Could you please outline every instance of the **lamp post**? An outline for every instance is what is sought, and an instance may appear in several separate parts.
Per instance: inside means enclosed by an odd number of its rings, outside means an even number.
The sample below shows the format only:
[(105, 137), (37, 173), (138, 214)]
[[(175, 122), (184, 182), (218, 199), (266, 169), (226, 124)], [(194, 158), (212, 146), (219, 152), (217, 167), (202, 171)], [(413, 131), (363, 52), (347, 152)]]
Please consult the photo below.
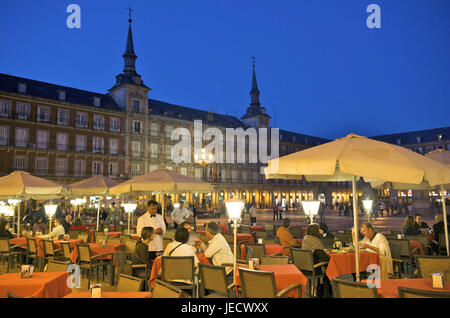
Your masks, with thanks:
[(233, 264), (233, 283), (235, 283), (236, 273), (236, 259), (237, 237), (237, 231), (238, 223), (240, 220), (242, 211), (244, 207), (244, 203), (242, 200), (238, 199), (230, 199), (225, 201), (226, 211), (227, 209), (228, 218), (232, 221), (234, 230), (233, 229), (234, 239)]
[(135, 203), (130, 203), (132, 202), (123, 204), (124, 209), (125, 211), (128, 215), (128, 233), (126, 234), (130, 234), (130, 215), (135, 211), (137, 204)]
[(49, 234), (51, 231), (52, 223), (52, 218), (54, 215), (56, 211), (57, 207), (57, 205), (53, 204), (47, 204), (44, 206), (46, 214), (49, 216)]
[[(13, 206), (13, 215), (11, 216), (14, 216), (14, 211), (16, 206), (19, 205), (18, 211), (17, 222), (17, 234), (19, 238), (20, 236), (20, 204), (21, 200), (17, 199), (8, 199), (8, 203)], [(14, 218), (13, 219), (14, 221)]]
[(305, 213), (305, 215), (307, 215), (310, 221), (310, 223), (314, 223), (313, 222), (314, 217), (318, 214), (318, 212), (320, 205), (320, 201), (310, 200), (308, 201), (301, 201), (303, 209)]
[(211, 153), (210, 152), (207, 156), (205, 148), (202, 148), (200, 154), (194, 154), (194, 158), (195, 162), (196, 162), (202, 166), (203, 170), (203, 181), (206, 181), (206, 177), (205, 168), (207, 164), (211, 163), (214, 159), (214, 155)]
[(362, 201), (364, 208), (364, 209), (368, 215), (368, 222), (371, 223), (372, 208), (373, 200), (367, 199), (369, 200), (362, 200)]

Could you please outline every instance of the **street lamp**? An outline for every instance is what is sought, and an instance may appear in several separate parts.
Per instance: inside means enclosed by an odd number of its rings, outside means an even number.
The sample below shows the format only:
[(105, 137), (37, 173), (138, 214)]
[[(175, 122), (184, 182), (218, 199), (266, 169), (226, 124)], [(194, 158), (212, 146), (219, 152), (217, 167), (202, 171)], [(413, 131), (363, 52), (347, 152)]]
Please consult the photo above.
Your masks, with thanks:
[(368, 215), (368, 222), (371, 223), (371, 219), (372, 209), (373, 200), (367, 199), (369, 200), (362, 200), (364, 208), (364, 209)]
[(305, 215), (307, 215), (310, 220), (310, 223), (313, 223), (313, 220), (314, 218), (318, 213), (320, 205), (320, 201), (311, 200), (309, 201), (301, 201), (303, 209), (305, 213)]
[(125, 211), (128, 215), (128, 234), (130, 234), (130, 216), (134, 211), (135, 210), (137, 205), (136, 203), (130, 203), (132, 202), (123, 204), (124, 209)]
[(228, 217), (232, 222), (234, 238), (233, 264), (233, 281), (235, 284), (236, 270), (236, 258), (237, 238), (237, 232), (238, 222), (239, 222), (241, 218), (241, 214), (244, 207), (244, 203), (242, 200), (238, 199), (231, 199), (225, 201), (226, 210), (227, 210)]
[(55, 214), (56, 213), (57, 205), (53, 204), (47, 204), (44, 206), (46, 214), (49, 216), (49, 233), (51, 232), (52, 222), (52, 218)]
[(203, 181), (206, 181), (206, 177), (205, 170), (206, 165), (210, 163), (214, 160), (214, 155), (211, 153), (210, 152), (207, 156), (205, 148), (202, 148), (200, 154), (196, 153), (194, 155), (194, 160), (203, 167)]

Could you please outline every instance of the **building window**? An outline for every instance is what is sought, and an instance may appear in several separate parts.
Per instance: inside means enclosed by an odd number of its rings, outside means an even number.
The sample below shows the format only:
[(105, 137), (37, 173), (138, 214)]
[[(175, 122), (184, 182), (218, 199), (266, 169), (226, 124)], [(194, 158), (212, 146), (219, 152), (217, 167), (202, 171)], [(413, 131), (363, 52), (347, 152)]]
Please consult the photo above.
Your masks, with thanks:
[(113, 155), (117, 155), (119, 152), (119, 139), (114, 139), (110, 138), (109, 141), (109, 153)]
[(101, 137), (93, 137), (93, 153), (103, 153), (104, 149), (104, 139)]
[(149, 166), (150, 172), (154, 171), (158, 169), (158, 166), (156, 165), (151, 165)]
[(55, 161), (55, 175), (60, 176), (65, 176), (67, 173), (67, 159), (61, 158), (57, 158)]
[(68, 147), (68, 134), (66, 133), (57, 133), (56, 136), (56, 149), (60, 151), (67, 151)]
[(93, 103), (95, 107), (100, 107), (100, 101), (101, 101), (100, 97), (93, 97)]
[(158, 148), (159, 148), (157, 143), (151, 143), (150, 146), (150, 157), (153, 158), (157, 158), (158, 156)]
[(120, 132), (120, 120), (119, 118), (111, 117), (110, 120), (110, 131), (115, 132)]
[(35, 162), (35, 174), (42, 175), (47, 175), (48, 173), (48, 158), (46, 157), (36, 157)]
[(131, 176), (136, 176), (140, 175), (140, 164), (138, 163), (134, 163), (132, 164), (131, 165)]
[(64, 91), (58, 91), (58, 97), (60, 101), (65, 101), (66, 99), (66, 92)]
[(258, 183), (259, 179), (258, 181), (258, 172), (253, 172), (253, 183)]
[(420, 136), (416, 137), (416, 139), (417, 143), (421, 143), (422, 140)]
[(242, 171), (242, 181), (243, 183), (247, 183), (247, 171)]
[(84, 135), (76, 135), (75, 142), (75, 147), (77, 152), (86, 152), (86, 136)]
[(141, 142), (137, 141), (133, 141), (132, 144), (132, 156), (135, 157), (141, 157)]
[(0, 145), (4, 146), (9, 144), (9, 126), (0, 126)]
[(39, 149), (48, 149), (49, 145), (49, 131), (37, 130), (36, 133), (36, 147)]
[(188, 175), (188, 171), (186, 167), (181, 167), (180, 169), (180, 173), (183, 175), (187, 176)]
[(6, 118), (10, 117), (11, 113), (11, 100), (1, 99), (0, 100), (0, 116), (2, 117), (6, 117)]
[(20, 120), (28, 120), (30, 115), (30, 105), (29, 103), (21, 102), (17, 102), (16, 105), (16, 118)]
[(103, 163), (100, 161), (94, 161), (93, 164), (92, 171), (92, 175), (102, 175), (103, 173)]
[(50, 107), (39, 105), (38, 106), (37, 117), (37, 121), (40, 122), (46, 122), (46, 123), (50, 122)]
[(425, 149), (425, 153), (427, 153), (434, 150), (434, 147), (432, 146), (426, 146)]
[(105, 119), (103, 115), (94, 115), (93, 119), (94, 119), (93, 129), (100, 130), (104, 130), (105, 128)]
[(86, 172), (86, 160), (82, 159), (76, 159), (75, 161), (74, 168), (74, 172), (75, 176), (80, 177), (81, 177), (85, 176)]
[(28, 160), (27, 156), (22, 156), (16, 155), (18, 156), (14, 156), (13, 163), (13, 169), (16, 171), (26, 171), (27, 169), (27, 164)]
[(28, 129), (26, 128), (15, 128), (15, 146), (20, 147), (27, 147), (28, 145)]
[(166, 145), (165, 150), (166, 155), (166, 159), (171, 159), (172, 157), (172, 146), (170, 145)]
[(26, 92), (27, 85), (23, 83), (19, 83), (18, 86), (18, 92), (21, 93), (25, 94)]
[(142, 123), (139, 121), (133, 121), (133, 133), (138, 133), (139, 135), (142, 131), (141, 130)]
[(141, 111), (141, 104), (140, 100), (133, 100), (132, 105), (132, 111), (135, 112), (140, 113)]
[(60, 125), (69, 125), (70, 119), (70, 114), (69, 110), (65, 109), (58, 109), (57, 112), (57, 124)]
[(110, 162), (108, 165), (108, 172), (110, 177), (117, 177), (118, 175), (118, 166), (116, 162)]
[(237, 176), (237, 172), (236, 170), (232, 170), (232, 182), (237, 182), (238, 180)]
[(166, 132), (166, 136), (167, 138), (171, 138), (172, 132), (174, 130), (174, 126), (172, 125), (166, 125), (165, 128)]
[(401, 139), (397, 139), (397, 145), (401, 145)]
[(76, 112), (76, 127), (83, 128), (87, 128), (88, 126), (88, 114), (85, 112)]
[(153, 136), (159, 136), (159, 123), (151, 123), (150, 126), (150, 135)]
[(195, 178), (201, 180), (203, 175), (203, 169), (201, 168), (195, 168)]

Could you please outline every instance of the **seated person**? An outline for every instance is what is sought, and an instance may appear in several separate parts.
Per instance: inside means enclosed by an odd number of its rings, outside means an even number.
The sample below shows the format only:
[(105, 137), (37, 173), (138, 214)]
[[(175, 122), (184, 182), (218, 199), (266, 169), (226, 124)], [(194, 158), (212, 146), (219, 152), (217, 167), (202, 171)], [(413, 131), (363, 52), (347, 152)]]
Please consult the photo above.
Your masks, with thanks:
[(9, 239), (14, 238), (14, 235), (9, 231), (10, 227), (9, 222), (5, 220), (1, 220), (0, 223), (0, 238), (7, 238)]
[(187, 242), (187, 244), (191, 245), (191, 246), (195, 247), (195, 242), (200, 240), (196, 237), (196, 236), (192, 234), (192, 229), (191, 224), (187, 222), (184, 222), (180, 224), (181, 229), (182, 228), (184, 228), (188, 231), (189, 235), (189, 238)]
[(71, 226), (72, 217), (70, 215), (66, 215), (62, 223), (63, 228), (64, 226), (65, 233), (69, 233), (69, 230)]
[(282, 221), (282, 226), (277, 230), (276, 235), (279, 239), (280, 243), (283, 247), (299, 245), (299, 243), (294, 238), (289, 230), (290, 229), (291, 225), (290, 219), (286, 218), (285, 217)]
[[(431, 244), (433, 250), (439, 255), (439, 237), (441, 233), (445, 233), (445, 228), (443, 215), (441, 214), (437, 214), (435, 215), (435, 219), (436, 223), (433, 226), (433, 240)], [(449, 220), (449, 216), (447, 216), (448, 221)]]
[(402, 234), (405, 235), (420, 235), (421, 233), (421, 231), (416, 227), (414, 218), (411, 216), (407, 216), (405, 219), (405, 220), (402, 227)]
[(82, 225), (82, 221), (79, 217), (78, 219), (76, 219), (74, 223), (70, 228), (69, 230), (79, 230), (89, 232), (89, 231), (86, 227)]
[[(135, 249), (135, 253), (131, 255), (131, 260), (134, 265), (143, 264), (147, 265), (147, 269), (151, 269), (154, 260), (150, 258), (148, 248), (148, 244), (153, 240), (154, 236), (154, 229), (151, 227), (144, 227), (141, 232), (141, 238), (136, 244)], [(147, 274), (144, 269), (139, 269), (134, 272), (135, 277), (147, 278)]]
[(328, 231), (328, 226), (324, 223), (320, 223), (319, 225), (321, 234), (323, 239), (329, 239), (334, 240), (335, 237), (333, 233), (329, 232)]
[(415, 227), (421, 231), (423, 233), (427, 232), (429, 229), (429, 227), (427, 223), (423, 222), (423, 216), (420, 214), (416, 214), (415, 217)]
[(39, 235), (43, 233), (44, 233), (45, 229), (45, 224), (43, 223), (44, 219), (41, 217), (39, 217), (34, 224), (32, 230), (35, 235), (38, 233), (40, 233)]
[(58, 218), (54, 220), (54, 227), (51, 233), (50, 233), (46, 235), (40, 235), (39, 237), (44, 239), (57, 240), (61, 237), (59, 236), (63, 236), (65, 233), (64, 227), (62, 225), (62, 220)]
[(364, 236), (364, 239), (359, 242), (361, 248), (365, 249), (369, 252), (373, 252), (378, 254), (380, 258), (381, 276), (382, 279), (389, 279), (389, 274), (393, 274), (393, 264), (389, 244), (387, 240), (383, 234), (374, 232), (372, 225), (369, 223), (363, 223), (361, 226), (361, 232)]

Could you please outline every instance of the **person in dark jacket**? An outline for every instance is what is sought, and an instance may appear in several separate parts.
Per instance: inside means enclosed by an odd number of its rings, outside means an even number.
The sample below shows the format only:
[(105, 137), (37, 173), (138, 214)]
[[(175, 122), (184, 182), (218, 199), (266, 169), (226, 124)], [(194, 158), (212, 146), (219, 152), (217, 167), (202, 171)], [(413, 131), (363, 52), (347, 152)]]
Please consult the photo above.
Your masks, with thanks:
[(0, 223), (0, 238), (6, 238), (10, 239), (14, 237), (14, 235), (9, 231), (10, 227), (9, 222), (6, 220), (1, 220)]
[(413, 216), (406, 216), (405, 220), (402, 227), (402, 233), (405, 235), (420, 235), (421, 233), (421, 232), (415, 225), (415, 221)]
[[(154, 231), (153, 227), (144, 227), (141, 232), (141, 239), (137, 243), (135, 249), (135, 253), (131, 257), (133, 265), (142, 264), (147, 265), (147, 268), (150, 269), (152, 268), (153, 261), (150, 257), (148, 249), (148, 244), (153, 240), (154, 236)], [(140, 269), (135, 271), (134, 275), (141, 278), (147, 278), (148, 273), (146, 273), (144, 269)]]
[(72, 217), (69, 215), (67, 215), (62, 223), (62, 225), (64, 228), (66, 234), (68, 234), (71, 226), (72, 226)]
[[(436, 216), (435, 214), (435, 220), (436, 222), (433, 226), (433, 235), (434, 237), (432, 242), (431, 245), (434, 251), (439, 255), (439, 237), (441, 233), (445, 233), (445, 228), (443, 220), (443, 215), (441, 214), (437, 214)], [(448, 214), (447, 217), (447, 223), (450, 223), (450, 217)]]

